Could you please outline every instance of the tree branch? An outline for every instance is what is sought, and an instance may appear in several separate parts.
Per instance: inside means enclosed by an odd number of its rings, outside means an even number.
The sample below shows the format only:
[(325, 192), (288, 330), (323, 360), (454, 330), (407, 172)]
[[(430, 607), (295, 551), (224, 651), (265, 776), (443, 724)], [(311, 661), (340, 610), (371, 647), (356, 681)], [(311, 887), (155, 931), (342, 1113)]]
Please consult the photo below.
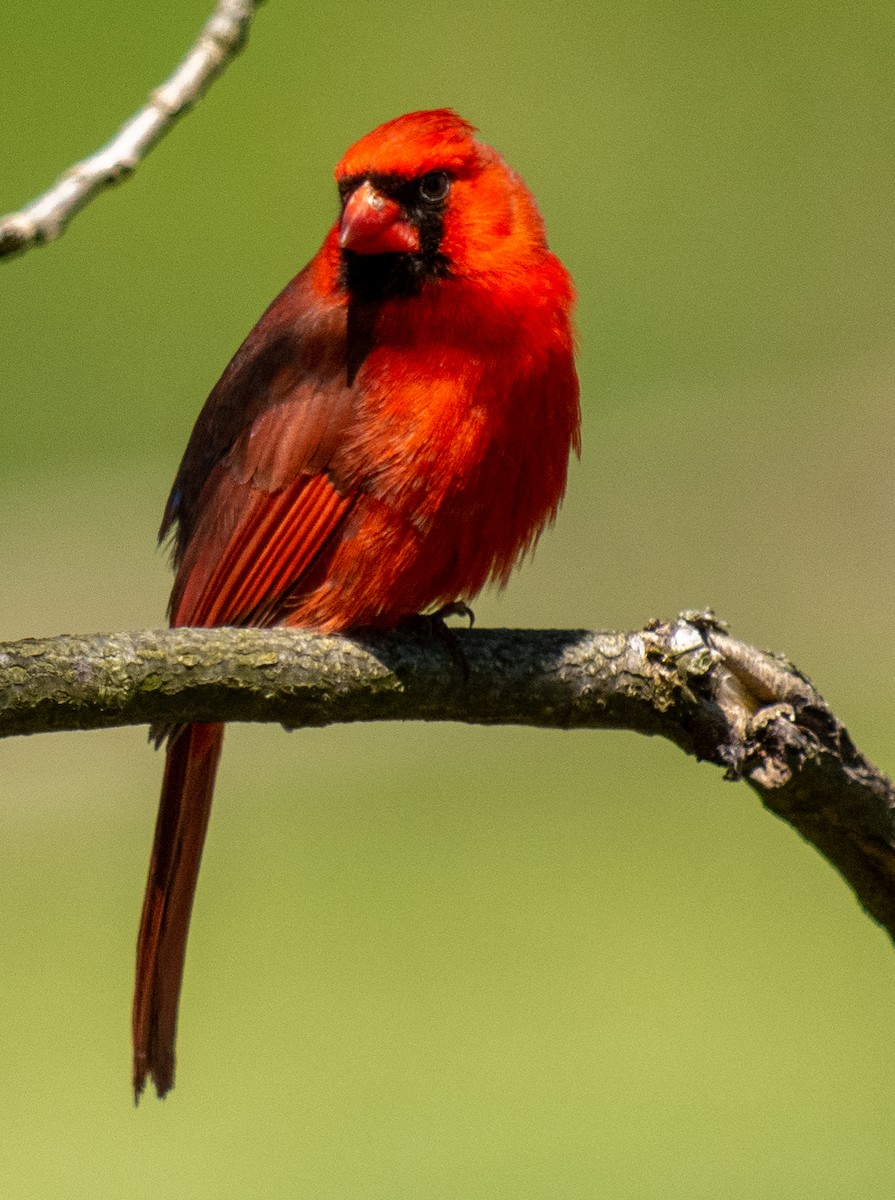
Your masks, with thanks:
[(72, 216), (103, 190), (129, 176), (182, 114), (197, 103), (207, 88), (245, 44), (253, 17), (262, 0), (219, 0), (214, 12), (206, 23), (190, 51), (168, 80), (152, 93), (146, 106), (130, 119), (106, 146), (67, 170), (51, 188), (20, 211), (0, 218), (0, 259), (59, 238)]
[(895, 938), (895, 788), (855, 748), (848, 734), (806, 677), (785, 660), (736, 641), (710, 613), (685, 613), (673, 622), (652, 624), (637, 632), (475, 630), (455, 633), (468, 670), (464, 672), (440, 640), (403, 632), (346, 638), (285, 629), (177, 629), (154, 632), (62, 637), (0, 644), (0, 736), (150, 723), (169, 724), (186, 721), (275, 721), (294, 727), (366, 720), (442, 720), (569, 729), (618, 728), (667, 737), (687, 753), (724, 767), (727, 778), (747, 781), (768, 809), (791, 824), (841, 872), (866, 910)]

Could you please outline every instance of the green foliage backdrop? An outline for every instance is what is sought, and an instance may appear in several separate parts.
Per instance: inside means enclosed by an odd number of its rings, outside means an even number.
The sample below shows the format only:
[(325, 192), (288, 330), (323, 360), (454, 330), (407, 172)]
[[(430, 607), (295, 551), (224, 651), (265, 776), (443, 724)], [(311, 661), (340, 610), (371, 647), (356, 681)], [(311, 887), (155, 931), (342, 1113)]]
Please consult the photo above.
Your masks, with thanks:
[[(265, 727), (230, 731), (198, 901), (182, 1011), (178, 1086), (166, 1103), (129, 1104), (128, 1025), (133, 946), (161, 767), (138, 729), (0, 745), (0, 1193), (7, 1196), (417, 1198), (890, 1197), (895, 1176), (890, 1114), (895, 1100), (895, 957), (831, 870), (748, 794), (664, 745), (621, 736), (407, 726), (285, 733)], [(541, 3), (295, 3), (267, 0), (247, 52), (130, 183), (85, 210), (62, 240), (0, 269), (3, 414), (0, 438), (0, 638), (161, 624), (169, 579), (153, 538), (168, 485), (199, 404), (260, 310), (315, 249), (336, 209), (330, 170), (346, 145), (379, 121), (411, 108), (453, 104), (527, 177), (578, 285), (586, 448), (558, 526), (505, 594), (477, 604), (481, 624), (617, 626), (712, 603), (743, 638), (789, 652), (814, 678), (866, 752), (895, 767), (892, 605), (895, 340), (894, 16), (891, 4)], [(172, 67), (206, 16), (211, 2), (36, 0), (3, 12), (1, 208), (15, 208), (110, 135)]]

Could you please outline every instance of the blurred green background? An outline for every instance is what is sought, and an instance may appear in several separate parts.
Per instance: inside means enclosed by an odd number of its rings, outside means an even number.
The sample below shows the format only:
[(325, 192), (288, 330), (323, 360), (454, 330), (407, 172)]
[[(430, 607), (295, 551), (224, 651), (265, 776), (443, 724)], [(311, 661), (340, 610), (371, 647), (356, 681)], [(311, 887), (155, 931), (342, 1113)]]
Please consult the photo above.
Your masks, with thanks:
[[(18, 1197), (591, 1198), (890, 1197), (895, 1180), (895, 956), (831, 868), (740, 788), (660, 742), (628, 736), (402, 725), (293, 733), (263, 727), (230, 730), (193, 928), (181, 1017), (178, 1085), (168, 1101), (130, 1105), (128, 1036), (133, 947), (162, 764), (137, 729), (0, 744), (0, 1196)], [(530, 183), (578, 287), (586, 441), (559, 524), (505, 594), (476, 604), (480, 624), (624, 627), (710, 604), (747, 640), (786, 651), (811, 674), (866, 753), (895, 767), (893, 388), (895, 381), (895, 12), (890, 3), (758, 3), (296, 4), (272, 0), (260, 11), (248, 50), (132, 180), (79, 215), (62, 241), (0, 267), (2, 363), (0, 638), (161, 625), (170, 579), (153, 539), (168, 487), (199, 404), (262, 308), (315, 250), (336, 209), (330, 170), (348, 144), (380, 121), (412, 108), (449, 104), (474, 121)], [(1, 210), (19, 206), (109, 136), (180, 59), (211, 2), (35, 0), (3, 10)]]

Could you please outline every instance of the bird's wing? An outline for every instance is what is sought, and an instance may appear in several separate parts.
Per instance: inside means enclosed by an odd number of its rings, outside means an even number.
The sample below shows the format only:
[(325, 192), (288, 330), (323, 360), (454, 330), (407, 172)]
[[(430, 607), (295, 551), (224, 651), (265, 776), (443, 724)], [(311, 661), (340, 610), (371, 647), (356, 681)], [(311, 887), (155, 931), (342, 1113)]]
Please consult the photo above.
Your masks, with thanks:
[(201, 413), (175, 481), (162, 524), (162, 536), (177, 525), (175, 556), (177, 571), (169, 612), (173, 624), (212, 625), (269, 622), (277, 617), (276, 599), (299, 582), (319, 559), (357, 498), (334, 477), (330, 466), (350, 427), (355, 397), (347, 382), (346, 317), (344, 306), (324, 301), (314, 290), (305, 271), (297, 277), (266, 312), (222, 376)]

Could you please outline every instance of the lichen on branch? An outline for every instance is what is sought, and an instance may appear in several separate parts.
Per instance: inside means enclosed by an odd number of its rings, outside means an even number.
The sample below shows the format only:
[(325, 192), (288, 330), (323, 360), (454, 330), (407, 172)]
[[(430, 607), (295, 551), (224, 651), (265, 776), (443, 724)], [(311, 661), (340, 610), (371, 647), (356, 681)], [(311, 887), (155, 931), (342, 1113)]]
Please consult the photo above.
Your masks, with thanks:
[(809, 680), (788, 661), (737, 641), (711, 613), (690, 613), (631, 632), (500, 630), (454, 631), (461, 661), (441, 640), (410, 631), (347, 637), (284, 629), (188, 628), (106, 635), (72, 636), (0, 644), (0, 736), (142, 724), (167, 725), (188, 721), (271, 721), (294, 727), (358, 721), (417, 720), (572, 729), (626, 729), (667, 738), (692, 755), (723, 767), (728, 778), (746, 780), (769, 810), (790, 823), (842, 873), (867, 911), (895, 937), (895, 788), (861, 753)]

